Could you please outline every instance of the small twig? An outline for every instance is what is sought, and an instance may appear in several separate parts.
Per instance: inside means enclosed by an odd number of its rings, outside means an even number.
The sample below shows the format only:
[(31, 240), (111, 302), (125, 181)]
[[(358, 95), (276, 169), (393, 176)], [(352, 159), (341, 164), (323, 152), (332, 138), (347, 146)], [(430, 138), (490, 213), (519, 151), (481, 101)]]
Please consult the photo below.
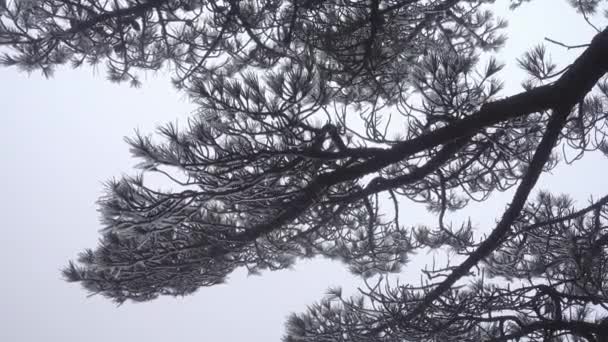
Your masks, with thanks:
[(589, 25), (597, 32), (601, 32), (601, 30), (600, 30), (592, 23), (591, 22), (587, 14), (582, 5), (580, 0), (578, 0), (579, 9), (581, 12), (584, 18), (584, 19), (587, 23)]
[(544, 39), (547, 41), (552, 43), (566, 48), (569, 50), (571, 49), (582, 48), (588, 47), (590, 44), (571, 45), (568, 45), (558, 41), (545, 37)]

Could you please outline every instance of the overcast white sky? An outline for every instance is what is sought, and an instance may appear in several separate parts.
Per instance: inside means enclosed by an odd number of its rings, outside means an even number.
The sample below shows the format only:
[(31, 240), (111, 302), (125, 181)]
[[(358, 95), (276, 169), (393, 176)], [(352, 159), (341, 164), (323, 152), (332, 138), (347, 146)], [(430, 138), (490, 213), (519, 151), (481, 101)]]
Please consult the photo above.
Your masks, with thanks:
[[(246, 277), (245, 272), (235, 272), (226, 285), (201, 289), (197, 294), (184, 298), (163, 298), (144, 304), (126, 304), (119, 307), (100, 297), (88, 298), (78, 285), (62, 282), (59, 270), (82, 249), (96, 246), (99, 226), (95, 202), (102, 191), (102, 181), (131, 172), (136, 160), (131, 159), (122, 137), (132, 135), (135, 128), (149, 133), (157, 126), (170, 121), (185, 121), (193, 108), (185, 97), (175, 92), (166, 78), (149, 75), (141, 88), (135, 89), (105, 81), (105, 70), (59, 70), (53, 79), (46, 80), (37, 74), (28, 75), (12, 69), (0, 68), (0, 215), (2, 222), (0, 244), (0, 341), (14, 342), (55, 341), (167, 341), (279, 341), (283, 333), (283, 324), (288, 313), (304, 311), (307, 305), (321, 298), (329, 286), (340, 285), (353, 290), (359, 283), (338, 264), (320, 260), (301, 262), (291, 271), (266, 272), (260, 277)], [(594, 33), (564, 0), (536, 0), (513, 13), (508, 12), (510, 39), (500, 58), (509, 65), (502, 75), (509, 84), (503, 96), (517, 92), (522, 75), (515, 66), (515, 59), (546, 36), (571, 44), (587, 43)], [(606, 159), (589, 157), (572, 167), (562, 167), (541, 183), (544, 188), (571, 193), (582, 205), (590, 194), (599, 195), (608, 188), (608, 178), (601, 173), (608, 167)], [(502, 213), (502, 205), (471, 207), (472, 220), (482, 226), (489, 224)], [(550, 51), (562, 67), (580, 53), (553, 46)], [(423, 211), (404, 214), (411, 219), (407, 224), (422, 223)], [(408, 268), (403, 273), (418, 280), (418, 269)]]

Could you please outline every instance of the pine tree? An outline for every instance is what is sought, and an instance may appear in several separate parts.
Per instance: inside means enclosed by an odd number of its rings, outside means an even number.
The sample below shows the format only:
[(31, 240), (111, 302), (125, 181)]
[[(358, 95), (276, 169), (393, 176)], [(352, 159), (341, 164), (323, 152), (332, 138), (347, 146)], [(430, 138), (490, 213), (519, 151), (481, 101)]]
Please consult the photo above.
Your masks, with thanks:
[[(360, 297), (344, 298), (339, 290), (331, 290), (331, 296), (288, 320), (286, 341), (551, 341), (566, 337), (601, 342), (608, 336), (608, 322), (603, 318), (608, 308), (608, 195), (577, 209), (569, 196), (542, 192), (531, 196), (539, 177), (560, 164), (560, 147), (581, 158), (591, 151), (607, 154), (606, 127), (608, 31), (599, 31), (576, 60), (561, 72), (551, 61), (544, 47), (537, 46), (518, 61), (531, 76), (521, 93), (500, 97), (500, 64), (493, 58), (505, 40), (506, 23), (491, 14), (491, 0), (380, 0), (358, 1), (282, 0), (206, 1), (184, 0), (20, 0), (0, 2), (0, 44), (5, 48), (1, 63), (51, 75), (56, 66), (105, 63), (109, 80), (139, 85), (138, 75), (149, 70), (171, 70), (174, 85), (188, 93), (200, 108), (185, 126), (167, 125), (154, 137), (140, 134), (128, 140), (142, 172), (107, 183), (107, 193), (99, 201), (103, 230), (99, 247), (85, 251), (63, 271), (66, 278), (117, 302), (151, 300), (161, 295), (184, 295), (223, 282), (234, 269), (244, 267), (253, 273), (287, 268), (300, 258), (320, 256), (342, 260), (353, 272), (367, 278), (401, 270), (411, 253), (431, 247), (459, 254), (460, 264), (431, 267), (422, 283), (393, 286), (384, 281), (368, 287)], [(446, 219), (447, 213), (463, 209), (471, 201), (485, 201), (493, 192), (514, 189), (513, 198), (487, 237), (477, 236), (471, 223), (453, 224)], [(422, 202), (438, 219), (427, 227), (410, 227), (399, 214), (400, 202)], [(599, 0), (569, 1), (586, 18), (606, 3)], [(173, 183), (172, 189), (160, 190), (143, 179), (149, 174), (161, 174)], [(511, 0), (513, 9), (527, 1)]]

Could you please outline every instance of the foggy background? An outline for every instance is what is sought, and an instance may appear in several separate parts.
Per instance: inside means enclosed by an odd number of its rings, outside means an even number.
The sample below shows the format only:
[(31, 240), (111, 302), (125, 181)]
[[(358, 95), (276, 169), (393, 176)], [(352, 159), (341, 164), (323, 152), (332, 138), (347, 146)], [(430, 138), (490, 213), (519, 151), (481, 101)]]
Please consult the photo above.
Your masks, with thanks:
[[(12, 68), (0, 68), (0, 254), (0, 341), (13, 342), (54, 341), (179, 341), (257, 342), (279, 341), (283, 333), (283, 324), (289, 312), (303, 312), (307, 305), (321, 299), (329, 286), (343, 286), (348, 295), (362, 282), (349, 274), (341, 263), (318, 259), (298, 262), (294, 269), (248, 277), (243, 269), (232, 274), (227, 284), (200, 289), (195, 295), (183, 298), (164, 297), (148, 303), (116, 305), (100, 296), (88, 297), (78, 284), (68, 284), (61, 279), (60, 269), (86, 247), (96, 247), (100, 227), (95, 202), (102, 193), (104, 180), (132, 173), (137, 160), (131, 158), (122, 137), (133, 135), (135, 129), (151, 134), (157, 126), (173, 121), (185, 122), (194, 109), (185, 96), (176, 92), (165, 75), (148, 73), (141, 88), (135, 89), (125, 84), (113, 84), (105, 79), (105, 70), (101, 65), (96, 71), (90, 68), (71, 70), (61, 67), (52, 79), (45, 80), (39, 73), (28, 74)], [(525, 76), (517, 67), (515, 59), (547, 37), (569, 44), (587, 44), (595, 33), (564, 0), (535, 0), (513, 12), (506, 11), (508, 1), (498, 1), (501, 10), (496, 12), (509, 20), (507, 45), (497, 57), (508, 66), (498, 75), (507, 83), (501, 97), (521, 91), (519, 84)], [(538, 187), (571, 194), (582, 207), (590, 195), (600, 196), (608, 189), (608, 160), (604, 157), (588, 155), (573, 166), (561, 166), (551, 175), (545, 175)], [(476, 227), (487, 230), (502, 213), (508, 193), (496, 196), (489, 203), (472, 205), (467, 212)], [(570, 50), (546, 43), (559, 69), (570, 63), (583, 49)], [(421, 208), (416, 208), (402, 214), (402, 222), (408, 226), (425, 223), (430, 224)], [(419, 281), (419, 270), (415, 267), (404, 268), (401, 280)], [(603, 28), (606, 21), (598, 17), (593, 23)]]

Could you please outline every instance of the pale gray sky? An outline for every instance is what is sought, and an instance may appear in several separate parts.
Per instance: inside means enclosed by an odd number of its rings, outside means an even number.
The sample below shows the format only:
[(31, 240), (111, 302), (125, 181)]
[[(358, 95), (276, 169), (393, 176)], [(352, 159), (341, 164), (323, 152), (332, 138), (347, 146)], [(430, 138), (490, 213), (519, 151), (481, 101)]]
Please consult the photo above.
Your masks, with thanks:
[[(339, 264), (320, 260), (300, 262), (292, 271), (264, 272), (261, 277), (246, 277), (244, 271), (235, 272), (226, 285), (200, 289), (195, 295), (183, 298), (163, 298), (144, 304), (128, 304), (118, 307), (101, 297), (88, 298), (78, 285), (62, 282), (59, 270), (82, 249), (96, 246), (99, 226), (95, 202), (102, 191), (102, 181), (131, 172), (136, 160), (131, 159), (122, 137), (132, 135), (135, 128), (149, 133), (157, 126), (170, 121), (185, 121), (193, 108), (184, 97), (173, 90), (167, 79), (150, 75), (139, 90), (107, 82), (103, 68), (95, 73), (90, 69), (59, 70), (54, 78), (46, 80), (37, 74), (28, 75), (12, 69), (0, 68), (0, 190), (0, 215), (3, 223), (0, 244), (0, 341), (14, 342), (55, 341), (168, 341), (278, 341), (283, 333), (283, 324), (288, 313), (304, 311), (307, 305), (321, 298), (329, 286), (340, 285), (352, 289), (360, 283)], [(515, 66), (515, 59), (546, 36), (571, 44), (588, 43), (594, 32), (561, 0), (536, 0), (508, 16), (510, 41), (499, 58), (509, 65), (501, 75), (509, 82), (503, 97), (518, 92), (522, 75)], [(599, 195), (608, 188), (608, 179), (602, 173), (608, 166), (606, 159), (589, 157), (572, 167), (562, 167), (541, 183), (544, 187), (573, 194), (581, 203), (592, 194)], [(503, 212), (499, 199), (488, 206), (473, 205), (468, 212), (480, 226), (488, 225)], [(551, 46), (554, 59), (562, 66), (581, 52)], [(402, 217), (411, 219), (406, 224), (423, 223), (424, 212), (410, 211)], [(418, 269), (408, 268), (403, 273), (418, 280)], [(497, 199), (509, 198), (504, 194)]]

